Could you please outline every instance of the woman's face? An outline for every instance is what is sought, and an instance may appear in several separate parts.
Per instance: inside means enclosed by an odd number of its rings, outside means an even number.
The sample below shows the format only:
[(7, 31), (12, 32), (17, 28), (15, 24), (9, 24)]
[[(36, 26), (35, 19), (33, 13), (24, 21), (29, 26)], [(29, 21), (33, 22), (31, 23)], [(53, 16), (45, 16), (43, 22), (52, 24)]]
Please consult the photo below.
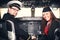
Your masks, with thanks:
[(51, 14), (48, 10), (48, 12), (43, 12), (42, 14), (43, 18), (47, 21), (50, 21), (51, 19)]

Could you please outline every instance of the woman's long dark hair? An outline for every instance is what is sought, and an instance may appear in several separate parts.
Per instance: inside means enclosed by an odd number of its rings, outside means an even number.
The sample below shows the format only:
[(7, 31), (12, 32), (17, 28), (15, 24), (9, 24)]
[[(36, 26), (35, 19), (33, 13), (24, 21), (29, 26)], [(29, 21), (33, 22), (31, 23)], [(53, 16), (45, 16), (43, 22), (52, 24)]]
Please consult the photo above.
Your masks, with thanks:
[[(42, 20), (42, 25), (41, 25), (43, 29), (41, 30), (43, 31), (47, 23), (47, 22), (43, 17)], [(52, 20), (57, 20), (57, 19), (53, 13), (52, 11), (49, 11), (51, 15), (51, 20), (54, 21)]]

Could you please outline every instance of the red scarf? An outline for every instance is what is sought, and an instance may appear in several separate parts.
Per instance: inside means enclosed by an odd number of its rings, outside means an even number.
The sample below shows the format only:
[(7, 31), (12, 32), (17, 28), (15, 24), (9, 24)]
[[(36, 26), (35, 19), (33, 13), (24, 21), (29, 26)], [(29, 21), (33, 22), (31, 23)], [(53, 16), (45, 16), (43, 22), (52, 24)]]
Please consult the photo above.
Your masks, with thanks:
[(44, 32), (47, 36), (48, 34), (48, 32), (50, 27), (51, 21), (48, 23), (47, 23), (46, 27), (44, 28)]
[(47, 25), (44, 30), (44, 34), (48, 35), (48, 33), (49, 27)]

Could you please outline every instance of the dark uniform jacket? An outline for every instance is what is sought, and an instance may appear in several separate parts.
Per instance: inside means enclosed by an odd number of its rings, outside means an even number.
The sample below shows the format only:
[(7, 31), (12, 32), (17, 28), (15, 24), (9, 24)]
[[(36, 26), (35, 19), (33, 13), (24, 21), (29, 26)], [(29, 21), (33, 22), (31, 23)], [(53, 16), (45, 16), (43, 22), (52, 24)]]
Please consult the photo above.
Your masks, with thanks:
[(52, 23), (49, 29), (48, 34), (49, 35), (43, 35), (41, 39), (42, 40), (55, 40), (55, 29), (60, 28), (60, 24), (59, 21), (54, 21), (56, 20), (52, 21)]
[[(19, 27), (17, 23), (17, 19), (15, 18), (14, 17), (14, 16), (9, 14), (9, 13), (5, 14), (4, 13), (3, 20), (10, 20), (14, 22), (15, 30), (16, 34), (15, 32), (17, 39), (18, 40), (23, 40), (21, 39), (26, 40), (27, 40), (28, 36), (28, 33), (21, 29)], [(11, 26), (6, 29), (10, 30), (8, 31), (12, 31)], [(7, 25), (9, 26), (9, 24)]]

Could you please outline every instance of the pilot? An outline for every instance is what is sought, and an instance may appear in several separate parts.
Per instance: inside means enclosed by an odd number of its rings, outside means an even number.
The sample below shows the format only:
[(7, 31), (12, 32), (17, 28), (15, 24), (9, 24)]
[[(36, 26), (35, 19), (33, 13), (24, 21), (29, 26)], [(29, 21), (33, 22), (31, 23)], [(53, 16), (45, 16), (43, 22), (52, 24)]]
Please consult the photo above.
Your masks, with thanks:
[[(23, 40), (21, 39), (27, 40), (28, 36), (28, 32), (27, 34), (24, 30), (20, 29), (20, 28), (17, 23), (17, 21), (15, 17), (18, 13), (19, 10), (21, 10), (22, 3), (19, 1), (9, 1), (7, 4), (8, 9), (7, 13), (5, 13), (2, 19), (5, 20), (10, 20), (14, 22), (15, 29), (16, 39), (17, 40)], [(12, 27), (10, 26), (11, 27), (7, 27), (8, 32), (9, 31), (12, 31)], [(10, 24), (6, 25), (9, 26), (9, 25)], [(22, 35), (23, 35), (23, 36), (22, 37)]]

